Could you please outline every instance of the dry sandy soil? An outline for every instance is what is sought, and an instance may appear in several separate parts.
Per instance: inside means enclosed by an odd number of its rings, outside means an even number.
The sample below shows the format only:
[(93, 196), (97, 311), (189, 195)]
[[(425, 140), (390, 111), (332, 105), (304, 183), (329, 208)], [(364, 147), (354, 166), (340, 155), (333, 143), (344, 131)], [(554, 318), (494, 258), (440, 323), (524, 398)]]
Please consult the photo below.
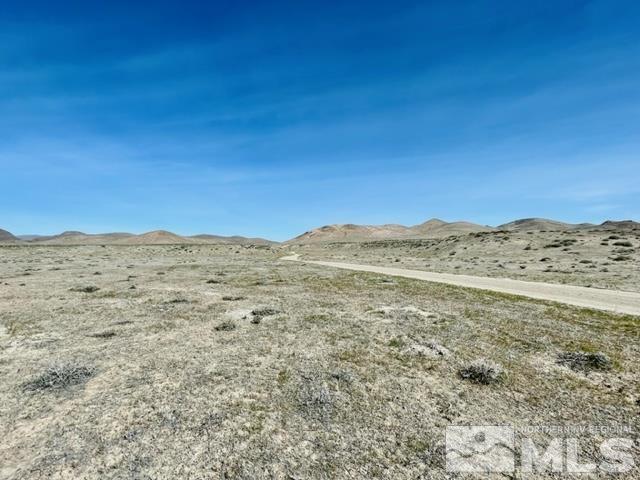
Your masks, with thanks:
[[(640, 425), (640, 319), (522, 298), (370, 273), (353, 272), (278, 260), (287, 249), (277, 247), (254, 248), (206, 245), (168, 246), (0, 247), (0, 478), (7, 479), (261, 479), (366, 479), (463, 478), (445, 471), (445, 428), (450, 425), (623, 425), (636, 442)], [(542, 248), (532, 235), (521, 234), (522, 250), (530, 242), (535, 249), (524, 263), (534, 276), (561, 281), (562, 274), (546, 274), (532, 267), (540, 256), (552, 257), (554, 268), (564, 265), (565, 247)], [(580, 266), (592, 280), (637, 288), (631, 268), (612, 261), (608, 277), (599, 259), (594, 270)], [(456, 263), (422, 258), (420, 249), (400, 245), (378, 261), (394, 258), (456, 271)], [(443, 240), (442, 251), (456, 250), (456, 259), (478, 256), (464, 241)], [(597, 458), (600, 436), (581, 438), (582, 459)], [(322, 254), (374, 256), (370, 247), (322, 249)], [(478, 258), (477, 269), (492, 265), (491, 248), (498, 252), (501, 240), (486, 236), (487, 255)], [(597, 244), (579, 235), (570, 249), (580, 251), (576, 264)], [(638, 466), (617, 478), (639, 478)], [(543, 445), (551, 438), (541, 432), (533, 437)], [(617, 248), (608, 239), (607, 258)], [(637, 443), (632, 452), (640, 465)], [(505, 261), (506, 272), (512, 272), (511, 261)], [(475, 368), (478, 358), (485, 370)]]
[(640, 230), (627, 229), (613, 230), (584, 230), (511, 232), (503, 231), (484, 232), (421, 240), (395, 240), (314, 244), (291, 244), (290, 249), (302, 254), (305, 259), (337, 261), (448, 273), (510, 278), (531, 281), (557, 283), (640, 292)]

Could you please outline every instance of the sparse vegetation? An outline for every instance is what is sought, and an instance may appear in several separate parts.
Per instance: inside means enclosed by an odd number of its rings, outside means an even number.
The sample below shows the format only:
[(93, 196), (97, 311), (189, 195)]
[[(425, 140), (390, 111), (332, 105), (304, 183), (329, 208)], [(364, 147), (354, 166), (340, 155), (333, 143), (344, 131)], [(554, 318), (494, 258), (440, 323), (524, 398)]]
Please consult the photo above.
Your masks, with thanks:
[[(638, 430), (636, 395), (639, 332), (637, 317), (609, 314), (501, 294), (361, 272), (350, 272), (301, 263), (278, 262), (283, 253), (275, 249), (248, 249), (229, 246), (149, 246), (65, 247), (3, 250), (0, 262), (3, 301), (0, 305), (0, 423), (5, 441), (0, 440), (1, 476), (18, 479), (69, 478), (285, 478), (342, 478), (352, 471), (354, 478), (445, 478), (443, 434), (447, 425), (525, 422), (554, 425), (558, 418), (570, 424), (630, 424)], [(336, 246), (305, 250), (304, 255), (340, 256), (346, 262), (357, 252), (360, 263), (391, 265), (401, 257), (401, 266), (476, 273), (484, 271), (526, 279), (547, 276), (555, 282), (560, 273), (541, 274), (547, 264), (566, 271), (573, 264), (588, 272), (586, 258), (612, 271), (580, 273), (595, 283), (632, 274), (637, 253), (630, 262), (605, 261), (614, 251), (599, 245), (602, 232), (580, 238), (579, 257), (554, 249), (553, 262), (539, 263), (542, 244), (554, 238), (536, 233), (455, 237), (457, 256), (449, 257), (454, 239), (399, 242), (397, 247)], [(68, 293), (83, 280), (100, 280), (98, 294)], [(610, 367), (593, 358), (558, 356), (558, 352), (606, 353)], [(25, 287), (18, 286), (27, 268), (31, 274)], [(51, 368), (47, 359), (66, 359)], [(469, 362), (481, 354), (491, 361)], [(207, 279), (222, 279), (222, 284), (207, 284)], [(580, 275), (567, 274), (569, 284)], [(483, 256), (473, 242), (482, 243)], [(589, 451), (598, 447), (586, 440)], [(521, 250), (531, 242), (532, 252)]]
[(230, 320), (225, 320), (217, 325), (215, 328), (216, 331), (232, 331), (236, 329), (237, 325), (234, 321)]
[(118, 334), (114, 331), (112, 330), (108, 330), (106, 331), (105, 331), (93, 333), (89, 335), (90, 337), (106, 339), (112, 338), (116, 336)]
[(95, 369), (91, 366), (86, 365), (80, 362), (72, 361), (68, 362), (53, 364), (46, 368), (45, 371), (23, 384), (24, 391), (32, 391), (64, 390), (75, 386), (83, 384), (95, 374)]
[(614, 246), (629, 247), (633, 247), (633, 245), (631, 242), (627, 241), (618, 241), (613, 243)]
[(568, 367), (574, 370), (582, 371), (595, 370), (606, 370), (611, 368), (611, 361), (608, 356), (600, 352), (593, 353), (589, 352), (582, 352), (563, 352), (558, 355), (557, 359), (557, 363)]
[[(603, 240), (603, 229), (583, 229), (567, 231), (541, 231), (511, 232), (507, 237), (500, 232), (480, 232), (443, 238), (407, 240), (378, 240), (359, 243), (337, 242), (326, 245), (309, 245), (304, 247), (304, 257), (313, 259), (386, 266), (392, 266), (396, 258), (402, 260), (402, 268), (481, 276), (504, 277), (525, 280), (587, 286), (598, 288), (640, 291), (640, 283), (634, 267), (640, 259), (639, 252), (630, 247), (616, 246), (609, 247), (609, 240)], [(608, 258), (616, 266), (604, 272), (597, 268), (577, 269), (577, 264), (607, 266)], [(631, 230), (626, 230), (624, 235), (613, 232), (609, 235), (623, 241), (628, 241), (625, 237), (630, 235)], [(533, 256), (540, 251), (547, 253), (553, 252), (553, 256)], [(550, 267), (535, 267), (538, 262), (554, 264)], [(457, 253), (453, 256), (449, 255), (452, 250)], [(624, 257), (614, 261), (618, 257)]]
[(239, 301), (244, 300), (247, 298), (246, 297), (239, 295), (226, 295), (222, 297), (222, 300), (227, 301)]
[(330, 421), (335, 405), (335, 399), (328, 387), (322, 378), (323, 376), (321, 372), (305, 372), (300, 375), (297, 387), (297, 393), (296, 398), (299, 413), (306, 419), (326, 424)]
[(501, 366), (493, 362), (483, 359), (479, 359), (463, 367), (459, 370), (459, 374), (462, 379), (471, 381), (478, 384), (487, 385), (501, 381), (504, 376), (504, 371)]
[(270, 307), (264, 307), (262, 308), (255, 309), (250, 313), (254, 316), (263, 317), (275, 315), (281, 312), (277, 309)]
[(618, 262), (631, 260), (631, 257), (626, 255), (618, 255), (614, 257), (611, 257), (612, 260)]
[(69, 290), (75, 292), (88, 293), (92, 293), (96, 292), (101, 289), (100, 288), (96, 286), (91, 285), (87, 286), (79, 287), (74, 287)]

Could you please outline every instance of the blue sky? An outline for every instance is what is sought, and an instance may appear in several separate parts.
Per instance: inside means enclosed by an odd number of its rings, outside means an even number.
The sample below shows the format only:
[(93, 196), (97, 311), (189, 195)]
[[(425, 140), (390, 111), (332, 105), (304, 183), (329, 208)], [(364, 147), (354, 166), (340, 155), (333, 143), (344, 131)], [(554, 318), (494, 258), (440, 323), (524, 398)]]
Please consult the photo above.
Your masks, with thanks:
[(431, 217), (496, 225), (516, 218), (539, 216), (577, 222), (640, 217), (640, 5), (633, 1), (583, 1), (519, 2), (494, 0), (466, 2), (291, 1), (249, 2), (2, 2), (0, 15), (0, 227), (16, 233), (54, 233), (64, 230), (141, 232), (161, 228), (184, 234), (206, 233), (256, 235), (282, 240), (327, 223), (419, 223)]

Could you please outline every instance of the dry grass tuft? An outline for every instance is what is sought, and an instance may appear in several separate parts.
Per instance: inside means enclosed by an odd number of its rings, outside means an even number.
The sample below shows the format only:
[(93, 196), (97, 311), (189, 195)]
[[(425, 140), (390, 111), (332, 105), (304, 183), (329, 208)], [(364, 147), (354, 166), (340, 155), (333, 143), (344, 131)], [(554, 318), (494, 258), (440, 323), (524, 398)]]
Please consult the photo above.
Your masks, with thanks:
[(99, 290), (100, 290), (100, 288), (96, 286), (90, 285), (89, 286), (77, 287), (72, 288), (69, 290), (73, 292), (88, 293), (93, 293)]
[(557, 363), (561, 365), (566, 366), (573, 370), (578, 371), (601, 370), (607, 370), (611, 368), (612, 363), (608, 356), (607, 356), (601, 352), (592, 353), (586, 352), (561, 352), (557, 358)]
[(239, 301), (244, 300), (247, 298), (243, 296), (239, 296), (227, 295), (225, 296), (223, 296), (222, 299), (224, 301)]
[(487, 385), (499, 382), (504, 378), (504, 371), (502, 366), (490, 361), (483, 359), (479, 359), (459, 369), (459, 374), (462, 379), (471, 381), (478, 384)]
[(236, 329), (237, 325), (234, 321), (230, 320), (226, 320), (214, 327), (216, 331), (232, 331)]
[(269, 307), (265, 307), (263, 308), (254, 309), (251, 313), (255, 316), (264, 317), (274, 315), (282, 312), (274, 308)]
[(297, 394), (297, 402), (299, 411), (302, 416), (309, 420), (314, 420), (324, 424), (328, 423), (333, 413), (335, 406), (335, 399), (322, 377), (318, 372), (311, 372), (309, 373), (301, 374)]
[(90, 337), (96, 338), (109, 339), (114, 337), (118, 334), (114, 331), (112, 330), (108, 330), (106, 331), (93, 333), (88, 335)]
[(78, 362), (70, 362), (54, 364), (50, 366), (43, 372), (31, 380), (23, 384), (24, 391), (32, 391), (64, 390), (71, 387), (83, 384), (95, 375), (95, 368)]

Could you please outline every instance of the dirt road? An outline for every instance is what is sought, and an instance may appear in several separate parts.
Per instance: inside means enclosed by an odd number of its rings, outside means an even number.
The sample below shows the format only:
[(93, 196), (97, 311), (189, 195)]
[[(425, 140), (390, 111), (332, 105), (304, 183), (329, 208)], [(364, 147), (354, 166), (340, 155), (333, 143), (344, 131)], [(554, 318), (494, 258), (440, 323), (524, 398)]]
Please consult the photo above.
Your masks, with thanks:
[(524, 281), (504, 278), (496, 278), (431, 272), (396, 268), (323, 261), (300, 260), (300, 254), (293, 254), (282, 258), (282, 260), (295, 261), (324, 266), (359, 271), (370, 272), (460, 286), (493, 291), (568, 304), (582, 307), (640, 316), (640, 293), (611, 290), (597, 289), (585, 287)]

